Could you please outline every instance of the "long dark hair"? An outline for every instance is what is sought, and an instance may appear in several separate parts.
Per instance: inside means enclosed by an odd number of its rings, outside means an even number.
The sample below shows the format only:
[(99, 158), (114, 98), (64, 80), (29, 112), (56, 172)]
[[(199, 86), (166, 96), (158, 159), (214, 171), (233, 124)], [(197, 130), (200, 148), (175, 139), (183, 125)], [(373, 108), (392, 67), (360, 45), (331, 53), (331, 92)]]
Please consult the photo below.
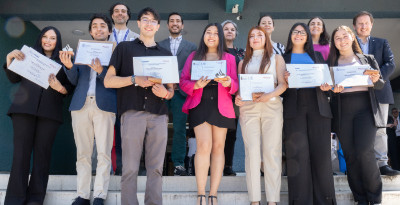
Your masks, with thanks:
[(314, 16), (316, 17), (311, 18), (308, 23), (307, 25), (310, 26), (311, 21), (315, 19), (317, 19), (321, 20), (323, 29), (323, 31), (320, 35), (319, 41), (319, 45), (325, 45), (329, 44), (329, 41), (330, 37), (327, 31), (326, 32), (325, 24), (322, 18), (318, 16)]
[(358, 41), (355, 36), (353, 32), (348, 26), (342, 26), (344, 25), (340, 26), (335, 29), (334, 30), (332, 34), (330, 52), (328, 57), (329, 61), (329, 65), (333, 67), (335, 63), (338, 58), (339, 58), (340, 54), (339, 50), (336, 48), (334, 40), (334, 37), (337, 31), (342, 30), (340, 29), (344, 30), (350, 34), (353, 38), (352, 47), (353, 52), (356, 53), (362, 54), (363, 53), (359, 45)]
[(248, 34), (246, 49), (245, 54), (243, 61), (242, 68), (240, 72), (241, 74), (245, 74), (247, 65), (250, 61), (252, 57), (253, 53), (253, 48), (251, 48), (250, 43), (250, 36), (252, 31), (255, 30), (259, 30), (264, 34), (265, 38), (264, 52), (262, 58), (259, 70), (259, 74), (264, 74), (264, 73), (269, 70), (270, 65), (266, 71), (265, 67), (270, 64), (270, 59), (273, 53), (273, 47), (269, 38), (264, 28), (260, 26), (255, 26), (250, 29), (250, 30)]
[(217, 53), (219, 57), (219, 59), (222, 59), (222, 56), (224, 52), (228, 53), (229, 52), (225, 42), (223, 30), (222, 26), (218, 23), (211, 23), (207, 25), (203, 32), (203, 34), (199, 44), (199, 46), (193, 59), (194, 60), (204, 60), (205, 56), (208, 51), (208, 48), (204, 41), (204, 36), (208, 28), (212, 26), (216, 26), (218, 30), (218, 34), (219, 42), (217, 50)]
[(62, 44), (61, 35), (58, 29), (54, 27), (50, 26), (43, 28), (37, 39), (33, 49), (44, 55), (45, 55), (42, 46), (42, 38), (47, 31), (52, 30), (56, 33), (57, 38), (56, 45), (50, 58), (50, 59), (55, 60), (59, 60), (59, 51), (63, 50), (62, 49)]
[(313, 46), (312, 37), (309, 28), (306, 24), (302, 23), (295, 23), (290, 30), (288, 37), (286, 52), (284, 53), (292, 53), (293, 45), (291, 38), (293, 30), (298, 26), (302, 26), (306, 32), (307, 34), (307, 38), (306, 42), (304, 46), (304, 49), (313, 60), (315, 59), (315, 55)]

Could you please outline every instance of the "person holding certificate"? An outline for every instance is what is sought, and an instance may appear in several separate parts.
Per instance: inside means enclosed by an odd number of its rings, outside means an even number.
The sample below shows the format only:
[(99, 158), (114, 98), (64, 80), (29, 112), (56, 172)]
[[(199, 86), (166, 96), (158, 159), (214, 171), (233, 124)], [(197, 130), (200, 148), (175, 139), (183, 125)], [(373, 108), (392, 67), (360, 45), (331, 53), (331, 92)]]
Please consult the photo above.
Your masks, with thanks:
[[(289, 204), (310, 205), (308, 204), (329, 205), (336, 204), (335, 194), (332, 171), (331, 154), (331, 121), (332, 115), (326, 92), (330, 90), (331, 86), (326, 83), (319, 87), (307, 88), (288, 88), (283, 94), (283, 103), (284, 129), (287, 163), (287, 171), (289, 191)], [(307, 25), (303, 23), (297, 23), (292, 26), (289, 34), (286, 53), (282, 56), (287, 64), (324, 64), (324, 59), (320, 52), (314, 52), (311, 34)], [(290, 73), (286, 71), (285, 75), (286, 81)]]
[(161, 58), (164, 56), (172, 56), (171, 52), (163, 48), (154, 40), (154, 36), (160, 27), (161, 18), (158, 12), (152, 8), (148, 7), (138, 12), (137, 23), (140, 30), (140, 37), (132, 41), (125, 41), (118, 44), (113, 53), (110, 61), (110, 65), (104, 80), (104, 84), (106, 88), (117, 88), (117, 99), (118, 113), (121, 120), (122, 156), (123, 168), (121, 182), (121, 204), (138, 205), (139, 203), (137, 195), (137, 180), (143, 148), (145, 148), (145, 163), (147, 174), (147, 179), (145, 195), (146, 204), (162, 204), (162, 175), (168, 135), (168, 109), (166, 104), (166, 100), (170, 100), (174, 95), (173, 83), (166, 84), (166, 88), (163, 84), (154, 83), (146, 76), (136, 76), (134, 72), (133, 63), (133, 57), (146, 57)]
[(326, 61), (328, 58), (330, 48), (329, 41), (329, 35), (327, 31), (326, 32), (325, 24), (321, 17), (317, 16), (310, 19), (307, 25), (308, 25), (312, 36), (312, 38), (314, 50), (320, 52), (323, 56)]
[(377, 70), (379, 74), (369, 74), (369, 78), (373, 83), (373, 87), (366, 87), (354, 86), (350, 88), (345, 88), (340, 85), (336, 85), (333, 91), (335, 94), (332, 99), (332, 110), (333, 116), (332, 131), (336, 133), (341, 143), (344, 154), (348, 172), (348, 181), (355, 200), (360, 204), (379, 204), (382, 200), (382, 183), (379, 169), (377, 165), (374, 153), (374, 145), (377, 128), (386, 126), (386, 119), (383, 114), (387, 110), (381, 110), (376, 96), (375, 91), (383, 88), (384, 82), (381, 76), (378, 64), (372, 55), (363, 54), (359, 46), (355, 36), (351, 29), (346, 26), (340, 26), (335, 29), (332, 34), (331, 47), (329, 58), (329, 62), (330, 66), (370, 65), (373, 70)]
[[(60, 56), (61, 61), (64, 65), (63, 68), (72, 84), (77, 86), (72, 99), (69, 110), (71, 112), (74, 137), (77, 149), (77, 160), (76, 164), (77, 176), (77, 190), (78, 196), (71, 205), (90, 205), (92, 165), (91, 158), (95, 139), (97, 150), (97, 161), (96, 176), (94, 184), (94, 199), (93, 204), (98, 205), (102, 205), (107, 196), (109, 182), (110, 180), (111, 156), (111, 151), (113, 143), (114, 130), (117, 108), (117, 95), (115, 89), (106, 89), (104, 86), (104, 78), (108, 70), (106, 66), (101, 66), (99, 58), (92, 59), (92, 63), (88, 65), (80, 65), (72, 63), (71, 58), (67, 51), (61, 51)], [(112, 26), (111, 20), (103, 14), (94, 14), (90, 20), (89, 32), (95, 41), (107, 41), (110, 35)]]
[[(48, 79), (50, 86), (46, 89), (32, 82), (8, 69), (13, 60), (23, 61), (25, 57), (24, 53), (18, 50), (14, 50), (7, 55), (7, 61), (3, 67), (10, 82), (13, 83), (20, 83), (19, 90), (15, 93), (15, 97), (7, 114), (11, 117), (13, 123), (14, 135), (13, 142), (14, 146), (13, 161), (4, 204), (9, 205), (43, 204), (45, 198), (49, 173), (52, 147), (59, 127), (63, 121), (62, 109), (63, 105), (63, 97), (73, 92), (74, 87), (69, 81), (65, 73), (62, 69), (56, 74), (50, 75)], [(41, 31), (33, 49), (52, 60), (60, 64), (59, 53), (62, 49), (61, 34), (55, 27), (46, 27)], [(29, 180), (30, 164), (33, 150), (33, 165), (30, 178)]]
[(268, 35), (264, 28), (259, 26), (256, 26), (250, 29), (247, 41), (247, 46), (244, 60), (239, 63), (238, 74), (273, 74), (275, 91), (263, 94), (253, 101), (242, 101), (240, 94), (240, 90), (236, 95), (235, 102), (240, 108), (240, 115), (239, 119), (241, 127), (245, 148), (246, 157), (245, 161), (246, 167), (246, 179), (251, 205), (259, 205), (261, 200), (260, 165), (261, 163), (260, 148), (261, 146), (264, 163), (264, 176), (266, 191), (266, 197), (268, 201), (268, 205), (274, 205), (280, 201), (282, 150), (283, 105), (280, 96), (287, 88), (287, 84), (284, 77), (285, 71), (285, 62), (281, 55), (273, 53), (273, 47)]
[[(224, 147), (226, 135), (228, 129), (236, 129), (235, 116), (231, 95), (237, 91), (238, 85), (235, 57), (229, 53), (225, 43), (223, 30), (221, 25), (217, 23), (212, 23), (207, 25), (203, 33), (198, 49), (189, 56), (186, 62), (181, 75), (180, 84), (181, 89), (188, 95), (182, 109), (185, 113), (189, 114), (189, 126), (194, 129), (197, 142), (197, 149), (195, 157), (195, 166), (198, 194), (197, 205), (205, 205), (205, 190), (209, 168), (211, 169), (210, 175), (211, 185), (210, 183), (209, 205), (217, 205), (217, 193), (224, 167)], [(192, 60), (203, 61), (215, 61), (226, 60), (226, 73), (220, 73), (226, 76), (222, 78), (212, 79), (203, 76), (198, 80), (191, 80), (191, 73), (198, 73), (192, 69)], [(221, 65), (216, 63), (216, 66)]]

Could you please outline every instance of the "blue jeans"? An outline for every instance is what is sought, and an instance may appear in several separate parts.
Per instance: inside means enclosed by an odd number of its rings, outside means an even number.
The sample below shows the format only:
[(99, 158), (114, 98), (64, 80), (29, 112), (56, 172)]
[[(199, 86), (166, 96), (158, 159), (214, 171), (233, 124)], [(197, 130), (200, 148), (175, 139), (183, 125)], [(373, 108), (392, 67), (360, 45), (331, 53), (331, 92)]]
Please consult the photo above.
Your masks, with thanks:
[(183, 113), (182, 110), (183, 105), (186, 99), (186, 97), (181, 94), (178, 90), (175, 90), (173, 98), (170, 100), (166, 101), (168, 108), (171, 110), (173, 118), (173, 127), (174, 131), (171, 158), (174, 163), (174, 166), (184, 166), (184, 162), (186, 151), (186, 128), (187, 114)]

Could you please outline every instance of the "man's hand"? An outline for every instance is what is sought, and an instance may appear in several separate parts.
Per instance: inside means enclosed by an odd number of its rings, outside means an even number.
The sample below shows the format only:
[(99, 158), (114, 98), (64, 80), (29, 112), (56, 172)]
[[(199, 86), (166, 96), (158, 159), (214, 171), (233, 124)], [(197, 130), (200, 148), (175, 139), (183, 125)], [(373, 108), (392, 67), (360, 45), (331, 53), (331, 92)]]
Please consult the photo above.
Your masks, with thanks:
[(61, 51), (60, 50), (59, 55), (61, 61), (67, 69), (71, 69), (73, 66), (73, 64), (71, 60), (71, 55), (67, 53), (69, 52), (67, 51)]
[(147, 77), (145, 76), (135, 76), (135, 83), (139, 85), (139, 86), (144, 88), (147, 87), (153, 86), (154, 84), (153, 82), (149, 81)]
[(91, 64), (88, 64), (89, 68), (90, 67), (99, 74), (101, 74), (103, 70), (103, 68), (101, 64), (99, 59), (97, 58), (94, 59), (93, 58)]

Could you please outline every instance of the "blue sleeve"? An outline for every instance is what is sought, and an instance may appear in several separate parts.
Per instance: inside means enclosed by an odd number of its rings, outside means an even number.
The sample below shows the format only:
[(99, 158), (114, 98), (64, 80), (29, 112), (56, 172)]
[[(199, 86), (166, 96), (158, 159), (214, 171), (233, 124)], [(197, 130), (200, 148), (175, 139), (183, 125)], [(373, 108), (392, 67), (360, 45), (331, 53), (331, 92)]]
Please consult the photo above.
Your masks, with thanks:
[(390, 47), (387, 40), (385, 39), (384, 38), (383, 51), (383, 64), (380, 68), (381, 73), (384, 80), (387, 81), (392, 74), (393, 74), (395, 69), (394, 56)]
[(74, 64), (72, 68), (71, 69), (67, 69), (63, 64), (63, 68), (68, 78), (68, 79), (71, 83), (72, 84), (76, 86), (78, 84), (79, 72), (79, 66)]

